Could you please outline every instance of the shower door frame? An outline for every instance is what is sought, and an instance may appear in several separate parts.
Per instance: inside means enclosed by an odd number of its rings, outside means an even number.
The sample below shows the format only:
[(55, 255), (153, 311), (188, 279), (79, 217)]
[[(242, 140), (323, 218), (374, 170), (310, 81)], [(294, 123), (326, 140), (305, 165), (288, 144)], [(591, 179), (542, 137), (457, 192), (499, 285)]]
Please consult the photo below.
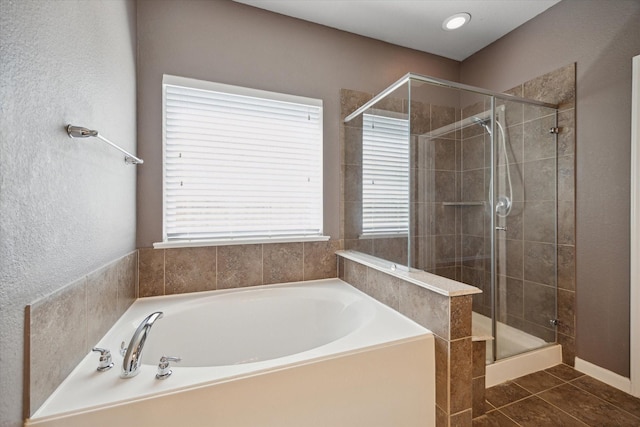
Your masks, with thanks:
[[(409, 100), (411, 91), (411, 81), (413, 80), (447, 88), (461, 90), (491, 97), (491, 135), (492, 133), (490, 179), (494, 184), (494, 171), (496, 163), (494, 146), (496, 134), (495, 117), (496, 99), (519, 102), (526, 104), (540, 106), (556, 110), (556, 127), (557, 125), (557, 117), (558, 105), (493, 91), (469, 85), (412, 73), (408, 73), (376, 95), (344, 119), (344, 124), (361, 115), (377, 103), (405, 84), (409, 82)], [(496, 199), (493, 184), (489, 190), (489, 208), (492, 213), (490, 222), (491, 232), (490, 248), (491, 254), (491, 285), (492, 299), (491, 304), (492, 330), (493, 362), (497, 361), (497, 315), (496, 311), (497, 303), (496, 280), (496, 266), (495, 229), (496, 225), (495, 212)], [(408, 266), (412, 265), (408, 261)]]
[(640, 231), (640, 112), (640, 54), (632, 59), (632, 86), (631, 149), (631, 194), (630, 265), (630, 340), (630, 368), (631, 394), (640, 398), (640, 239), (639, 235)]

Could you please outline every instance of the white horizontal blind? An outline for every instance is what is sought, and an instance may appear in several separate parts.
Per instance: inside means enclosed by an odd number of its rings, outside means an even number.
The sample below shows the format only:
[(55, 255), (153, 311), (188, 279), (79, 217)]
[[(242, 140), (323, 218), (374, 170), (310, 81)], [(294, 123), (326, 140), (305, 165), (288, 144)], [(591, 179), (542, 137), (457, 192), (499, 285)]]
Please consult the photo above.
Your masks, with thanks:
[(407, 234), (409, 221), (409, 125), (408, 120), (388, 117), (379, 115), (363, 114), (363, 123), (363, 235)]
[[(205, 82), (166, 76), (164, 85), (164, 240), (224, 240), (322, 236), (322, 101)], [(166, 84), (169, 77), (172, 84)]]

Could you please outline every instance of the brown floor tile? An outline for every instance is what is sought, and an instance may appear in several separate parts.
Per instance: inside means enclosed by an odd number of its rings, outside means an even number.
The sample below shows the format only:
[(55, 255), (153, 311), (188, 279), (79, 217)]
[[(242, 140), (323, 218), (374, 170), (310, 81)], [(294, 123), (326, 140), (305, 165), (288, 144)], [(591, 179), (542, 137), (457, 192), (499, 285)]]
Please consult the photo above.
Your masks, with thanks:
[(536, 396), (531, 397), (501, 408), (500, 410), (519, 425), (523, 427), (556, 426), (559, 427), (586, 427), (587, 425)]
[(564, 383), (564, 381), (555, 376), (543, 371), (539, 371), (513, 380), (512, 381), (534, 394), (538, 393), (562, 384)]
[(615, 427), (632, 426), (637, 427), (639, 424), (639, 419), (601, 399), (598, 398), (570, 384), (565, 384), (544, 392), (538, 395), (541, 398), (591, 426), (604, 427)]
[(549, 373), (557, 377), (566, 381), (570, 381), (579, 377), (583, 376), (583, 374), (577, 371), (570, 366), (565, 364), (560, 364), (545, 370), (545, 372)]
[(517, 427), (518, 425), (503, 414), (499, 411), (495, 410), (473, 420), (472, 427)]
[[(575, 386), (592, 394), (612, 404), (617, 407), (622, 409), (640, 418), (640, 399), (632, 396), (586, 375), (571, 382)], [(640, 421), (638, 423), (640, 426)]]
[(499, 408), (503, 406), (525, 398), (531, 395), (531, 393), (513, 382), (502, 383), (486, 390), (485, 396), (487, 401), (497, 408)]

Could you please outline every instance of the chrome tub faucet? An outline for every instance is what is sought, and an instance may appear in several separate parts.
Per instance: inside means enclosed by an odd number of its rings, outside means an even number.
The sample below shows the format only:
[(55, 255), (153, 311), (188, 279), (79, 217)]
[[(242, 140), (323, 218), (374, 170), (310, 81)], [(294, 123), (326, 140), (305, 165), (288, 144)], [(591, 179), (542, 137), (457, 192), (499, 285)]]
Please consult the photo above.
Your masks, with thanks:
[(132, 337), (128, 346), (126, 348), (124, 340), (122, 343), (120, 352), (124, 357), (121, 375), (122, 378), (130, 378), (136, 376), (139, 372), (140, 367), (142, 363), (142, 353), (145, 342), (155, 321), (163, 317), (163, 312), (154, 312), (145, 318), (137, 328)]

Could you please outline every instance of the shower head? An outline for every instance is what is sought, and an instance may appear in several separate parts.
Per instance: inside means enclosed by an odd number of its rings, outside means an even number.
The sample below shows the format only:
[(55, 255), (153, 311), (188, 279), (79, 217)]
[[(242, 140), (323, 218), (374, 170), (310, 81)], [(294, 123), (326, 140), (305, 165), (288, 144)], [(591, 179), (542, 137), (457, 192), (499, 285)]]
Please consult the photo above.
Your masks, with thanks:
[(491, 123), (491, 119), (484, 119), (484, 120), (477, 117), (474, 117), (473, 119), (474, 123), (475, 123), (481, 126), (490, 134), (491, 134), (490, 123)]
[(68, 125), (66, 130), (70, 138), (76, 138), (97, 137), (98, 135), (98, 131), (89, 129), (82, 127), (78, 126)]

